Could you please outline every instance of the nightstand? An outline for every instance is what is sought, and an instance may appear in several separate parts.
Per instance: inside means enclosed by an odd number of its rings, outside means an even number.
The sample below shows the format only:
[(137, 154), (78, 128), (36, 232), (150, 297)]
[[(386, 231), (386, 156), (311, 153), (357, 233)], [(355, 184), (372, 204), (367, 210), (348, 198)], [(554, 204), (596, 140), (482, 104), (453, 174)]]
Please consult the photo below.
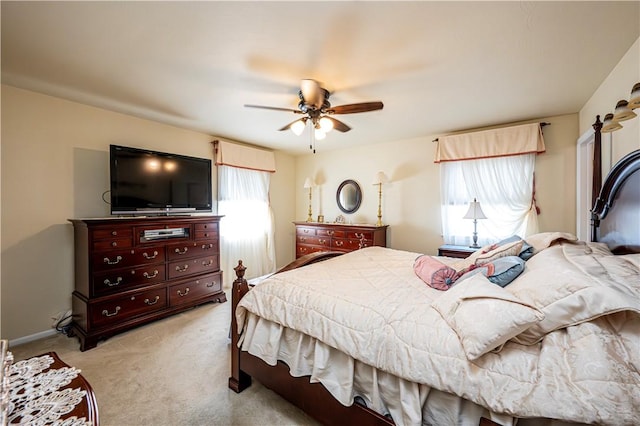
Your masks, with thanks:
[(447, 244), (438, 247), (438, 256), (443, 256), (457, 258), (466, 258), (472, 254), (478, 248), (472, 248), (468, 246), (446, 245)]

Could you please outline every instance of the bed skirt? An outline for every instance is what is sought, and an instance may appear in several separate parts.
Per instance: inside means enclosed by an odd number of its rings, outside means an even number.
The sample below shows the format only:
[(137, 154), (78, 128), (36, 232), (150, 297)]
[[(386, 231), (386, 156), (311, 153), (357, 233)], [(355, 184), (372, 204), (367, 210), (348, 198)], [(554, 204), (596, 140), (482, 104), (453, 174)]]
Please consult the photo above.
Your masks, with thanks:
[(259, 317), (248, 312), (240, 343), (241, 349), (273, 366), (280, 360), (289, 366), (291, 375), (295, 377), (310, 376), (311, 383), (320, 382), (342, 405), (349, 406), (356, 400), (382, 415), (389, 416), (399, 425), (419, 425), (442, 424), (478, 425), (482, 416), (504, 426), (514, 426), (517, 420), (508, 415), (493, 413), (474, 403), (452, 394), (435, 389), (423, 384), (414, 383), (377, 369), (359, 361), (309, 336)]

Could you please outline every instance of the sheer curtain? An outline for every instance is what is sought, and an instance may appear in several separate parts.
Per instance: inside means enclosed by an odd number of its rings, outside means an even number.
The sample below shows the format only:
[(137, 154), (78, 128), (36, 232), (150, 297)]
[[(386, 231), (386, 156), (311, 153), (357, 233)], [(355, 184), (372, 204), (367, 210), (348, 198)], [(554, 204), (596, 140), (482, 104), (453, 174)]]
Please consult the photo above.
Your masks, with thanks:
[(513, 235), (524, 237), (538, 232), (537, 212), (533, 198), (535, 153), (502, 157), (445, 162), (441, 163), (441, 200), (443, 235), (445, 244), (468, 245), (472, 244), (473, 220), (463, 219), (472, 199), (477, 198), (487, 219), (478, 220), (478, 245), (486, 245)]
[(229, 287), (235, 278), (234, 268), (240, 259), (247, 268), (246, 278), (252, 278), (275, 272), (275, 257), (273, 216), (269, 201), (270, 172), (253, 170), (223, 165), (218, 165), (218, 213), (224, 216), (221, 221), (220, 235), (221, 239), (221, 257), (222, 269), (225, 274), (225, 286)]

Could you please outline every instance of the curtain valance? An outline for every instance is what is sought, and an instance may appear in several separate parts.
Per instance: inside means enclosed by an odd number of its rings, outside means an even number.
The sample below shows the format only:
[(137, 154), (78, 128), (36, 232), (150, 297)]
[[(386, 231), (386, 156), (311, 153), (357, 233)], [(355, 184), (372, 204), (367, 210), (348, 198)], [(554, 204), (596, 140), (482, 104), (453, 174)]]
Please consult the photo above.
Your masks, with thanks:
[(438, 163), (443, 162), (508, 156), (533, 153), (541, 153), (545, 151), (544, 141), (540, 123), (528, 124), (448, 136), (439, 137), (434, 162)]
[(275, 172), (275, 156), (273, 152), (220, 140), (213, 141), (215, 152), (215, 164), (229, 166), (246, 169), (270, 172)]

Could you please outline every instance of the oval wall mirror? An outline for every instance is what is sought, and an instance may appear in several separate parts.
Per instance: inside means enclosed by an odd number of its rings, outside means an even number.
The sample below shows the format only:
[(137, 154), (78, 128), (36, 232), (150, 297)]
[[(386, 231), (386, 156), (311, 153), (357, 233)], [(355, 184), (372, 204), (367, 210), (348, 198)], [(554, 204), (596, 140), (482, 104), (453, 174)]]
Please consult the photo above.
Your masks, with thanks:
[(362, 193), (360, 187), (356, 181), (352, 180), (344, 180), (339, 186), (336, 195), (336, 199), (339, 209), (343, 212), (348, 214), (356, 212), (360, 206), (362, 198)]

